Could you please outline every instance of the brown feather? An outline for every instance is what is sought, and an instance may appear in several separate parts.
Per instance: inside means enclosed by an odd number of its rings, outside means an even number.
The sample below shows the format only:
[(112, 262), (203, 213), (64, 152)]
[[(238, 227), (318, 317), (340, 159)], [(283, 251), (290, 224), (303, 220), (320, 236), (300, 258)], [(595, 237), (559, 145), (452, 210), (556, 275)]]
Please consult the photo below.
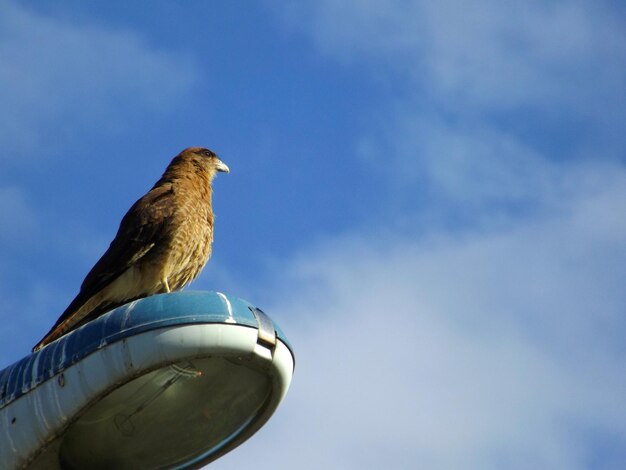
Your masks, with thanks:
[(154, 187), (131, 207), (122, 220), (117, 233), (107, 250), (86, 276), (76, 297), (62, 314), (52, 328), (33, 349), (37, 350), (61, 336), (106, 312), (125, 303), (154, 294), (182, 289), (197, 277), (210, 257), (213, 238), (212, 181), (218, 171), (229, 171), (227, 167), (220, 161), (214, 153), (206, 149), (196, 147), (185, 150), (175, 157)]

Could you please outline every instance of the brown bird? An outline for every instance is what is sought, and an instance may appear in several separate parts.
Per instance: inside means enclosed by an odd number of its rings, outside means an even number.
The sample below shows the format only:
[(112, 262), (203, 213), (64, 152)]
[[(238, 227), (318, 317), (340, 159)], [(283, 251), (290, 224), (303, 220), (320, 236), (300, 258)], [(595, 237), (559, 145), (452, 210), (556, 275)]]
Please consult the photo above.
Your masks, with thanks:
[(77, 295), (43, 339), (32, 350), (37, 351), (54, 340), (116, 307), (137, 299), (155, 294), (180, 290), (196, 278), (210, 257), (213, 238), (212, 181), (217, 172), (229, 172), (229, 168), (210, 150), (198, 147), (192, 147), (183, 151), (173, 159), (162, 176), (148, 193), (143, 196), (133, 205), (122, 219), (118, 232), (105, 253), (86, 276)]

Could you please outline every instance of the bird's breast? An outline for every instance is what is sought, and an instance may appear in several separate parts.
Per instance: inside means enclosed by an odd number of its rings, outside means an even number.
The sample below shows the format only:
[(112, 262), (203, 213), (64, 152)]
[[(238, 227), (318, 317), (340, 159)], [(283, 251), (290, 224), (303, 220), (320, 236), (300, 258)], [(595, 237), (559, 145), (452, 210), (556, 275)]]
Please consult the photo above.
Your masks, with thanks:
[(213, 238), (213, 214), (209, 204), (190, 204), (177, 212), (171, 233), (167, 259), (166, 274), (170, 288), (174, 290), (182, 288), (196, 278), (210, 257)]

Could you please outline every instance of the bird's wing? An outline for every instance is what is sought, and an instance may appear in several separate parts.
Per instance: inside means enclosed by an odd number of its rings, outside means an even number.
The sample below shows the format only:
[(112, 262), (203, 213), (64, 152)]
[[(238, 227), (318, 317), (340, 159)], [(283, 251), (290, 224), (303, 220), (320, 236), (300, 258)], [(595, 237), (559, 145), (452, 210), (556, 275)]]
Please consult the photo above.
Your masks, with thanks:
[(48, 333), (36, 348), (80, 325), (97, 315), (103, 312), (103, 308), (111, 309), (121, 304), (110, 303), (96, 306), (97, 309), (73, 320), (75, 313), (91, 298), (112, 282), (153, 248), (169, 235), (169, 222), (176, 208), (174, 200), (174, 190), (170, 182), (155, 187), (133, 205), (122, 219), (117, 234), (107, 250), (87, 275), (81, 286), (80, 292), (63, 313)]
[(169, 235), (170, 231), (168, 226), (176, 207), (174, 200), (174, 192), (171, 182), (155, 187), (133, 205), (121, 221), (117, 234), (107, 250), (86, 276), (79, 291), (89, 297), (109, 284)]

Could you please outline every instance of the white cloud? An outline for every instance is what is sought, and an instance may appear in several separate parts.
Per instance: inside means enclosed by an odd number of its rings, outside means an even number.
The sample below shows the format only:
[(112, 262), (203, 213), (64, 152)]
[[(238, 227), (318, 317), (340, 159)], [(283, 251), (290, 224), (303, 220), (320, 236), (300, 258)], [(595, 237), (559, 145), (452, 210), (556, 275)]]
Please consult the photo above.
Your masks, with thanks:
[[(623, 67), (626, 63), (625, 35), (623, 29), (610, 13), (597, 6), (574, 1), (557, 3), (536, 1), (523, 3), (513, 2), (483, 1), (461, 8), (457, 2), (430, 2), (423, 10), (429, 26), (428, 37), (430, 41), (427, 57), (428, 66), (438, 87), (455, 100), (460, 96), (471, 103), (497, 109), (529, 105), (550, 112), (555, 112), (554, 106), (558, 104), (585, 114), (585, 107), (592, 105), (596, 99), (606, 97), (617, 90), (625, 75)], [(589, 80), (597, 76), (605, 90), (599, 90), (588, 86)]]
[(0, 4), (0, 82), (0, 100), (3, 104), (0, 113), (0, 138), (3, 142), (3, 158), (15, 160), (26, 155), (39, 160), (45, 156), (36, 149), (42, 145), (48, 154), (86, 129), (111, 130), (122, 128), (131, 119), (135, 108), (151, 111), (166, 109), (178, 99), (186, 94), (197, 79), (198, 71), (190, 60), (152, 47), (138, 34), (127, 31), (117, 31), (90, 24), (79, 24), (41, 15), (8, 1)]
[[(620, 92), (626, 73), (626, 34), (614, 12), (598, 3), (591, 4), (577, 1), (555, 2), (535, 1), (524, 2), (485, 0), (464, 4), (451, 0), (431, 2), (421, 0), (384, 2), (353, 0), (334, 1), (330, 0), (281, 7), (280, 12), (291, 27), (309, 34), (324, 52), (345, 62), (356, 63), (373, 60), (384, 70), (405, 73), (417, 85), (426, 88), (435, 100), (453, 107), (463, 106), (495, 110), (530, 107), (562, 116), (573, 109), (582, 114), (591, 113), (596, 117), (607, 112), (607, 106), (615, 112), (620, 105), (611, 101), (617, 96), (623, 104), (624, 97)], [(594, 80), (596, 86), (590, 87), (589, 80)]]
[(483, 121), (468, 123), (451, 123), (432, 115), (398, 113), (377, 133), (365, 135), (353, 146), (361, 162), (386, 181), (388, 190), (380, 194), (380, 199), (387, 202), (387, 215), (392, 219), (413, 220), (413, 226), (425, 227), (432, 225), (455, 223), (476, 227), (507, 222), (512, 218), (560, 209), (564, 201), (591, 193), (623, 176), (620, 172), (615, 175), (611, 152), (601, 147), (579, 159), (571, 153), (556, 158), (537, 147), (536, 142), (496, 128)]
[[(542, 199), (547, 191), (553, 191), (560, 171), (559, 165), (553, 163), (512, 135), (497, 131), (481, 123), (476, 123), (472, 126), (452, 125), (432, 116), (413, 116), (403, 114), (373, 138), (364, 137), (356, 149), (362, 159), (380, 169), (380, 156), (384, 156), (387, 163), (385, 167), (388, 178), (395, 183), (395, 192), (407, 191), (412, 198), (417, 191), (436, 195), (437, 204), (449, 203), (475, 209), (484, 204), (505, 203), (523, 203)], [(415, 187), (416, 180), (422, 185)]]
[[(294, 345), (297, 365), (292, 389), (277, 414), (259, 436), (214, 465), (218, 468), (243, 468), (250, 464), (262, 468), (396, 468), (465, 469), (529, 468), (582, 469), (598, 457), (609, 469), (626, 442), (626, 359), (623, 348), (626, 263), (626, 223), (619, 215), (626, 206), (626, 170), (614, 166), (616, 177), (601, 188), (566, 202), (558, 214), (496, 232), (456, 235), (440, 232), (421, 239), (393, 239), (359, 235), (336, 240), (306, 252), (279, 270), (277, 283), (265, 291), (276, 293), (275, 302), (263, 306), (281, 325)], [(593, 436), (610, 437), (616, 447), (603, 450), (599, 458)]]
[(389, 214), (403, 221), (419, 218), (420, 226), (453, 220), (462, 224), (477, 225), (545, 208), (544, 200), (564, 200), (568, 194), (595, 184), (589, 181), (586, 168), (589, 162), (619, 160), (626, 146), (621, 125), (626, 119), (626, 95), (622, 92), (626, 74), (626, 34), (609, 6), (572, 1), (558, 3), (537, 1), (523, 2), (483, 0), (466, 5), (451, 1), (429, 2), (418, 0), (384, 2), (343, 0), (300, 3), (278, 10), (290, 27), (311, 37), (321, 53), (346, 65), (363, 68), (363, 76), (378, 76), (390, 91), (388, 102), (379, 103), (361, 138), (354, 143), (355, 153), (372, 168), (372, 174), (386, 176), (387, 190), (379, 198), (386, 200)]

